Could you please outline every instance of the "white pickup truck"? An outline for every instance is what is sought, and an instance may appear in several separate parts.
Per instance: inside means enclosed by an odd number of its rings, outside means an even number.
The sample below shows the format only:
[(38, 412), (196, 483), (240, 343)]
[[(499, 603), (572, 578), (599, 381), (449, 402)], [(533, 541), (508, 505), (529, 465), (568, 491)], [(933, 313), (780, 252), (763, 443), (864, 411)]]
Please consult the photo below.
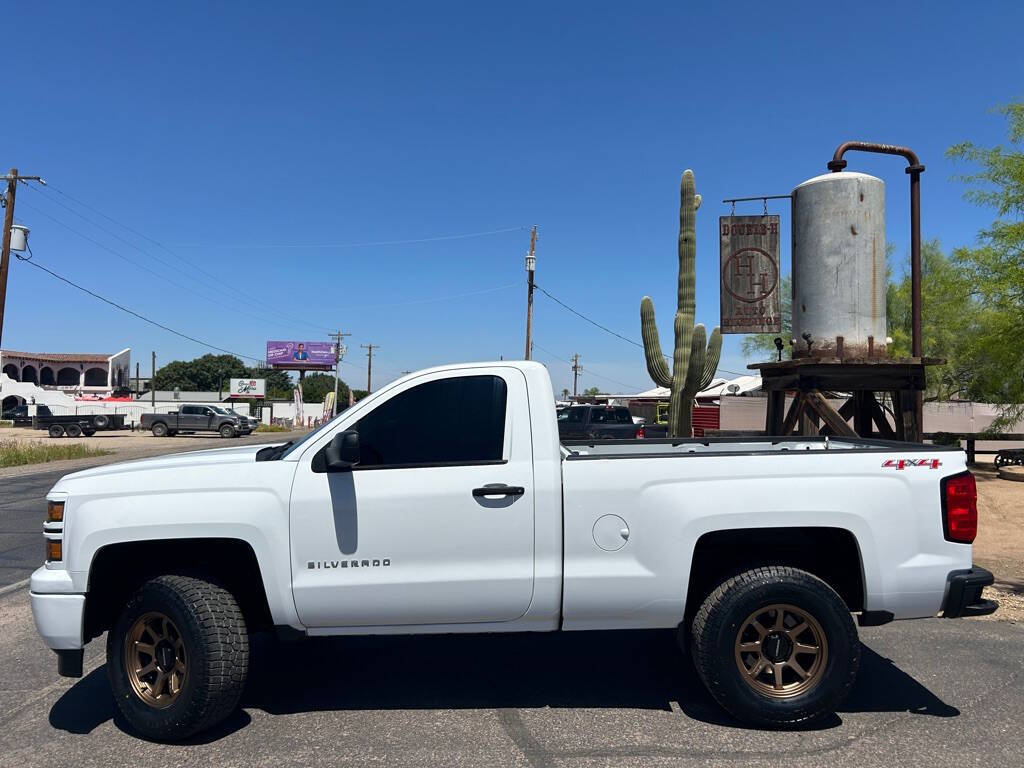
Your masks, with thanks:
[(38, 631), (57, 655), (60, 675), (81, 676), (84, 644), (106, 632), (109, 682), (124, 717), (144, 736), (165, 740), (183, 739), (223, 719), (237, 706), (248, 672), (249, 633), (271, 629), (294, 636), (671, 628), (691, 651), (700, 677), (724, 708), (744, 722), (778, 727), (818, 720), (835, 710), (854, 681), (861, 653), (853, 616), (864, 626), (913, 617), (987, 615), (998, 606), (981, 595), (993, 575), (971, 564), (977, 517), (975, 486), (960, 449), (853, 439), (624, 440), (559, 444), (551, 382), (541, 364), (500, 362), (456, 365), (426, 370), (395, 381), (300, 440), (281, 445), (225, 448), (97, 467), (65, 476), (47, 494), (46, 561), (31, 577), (31, 600)]

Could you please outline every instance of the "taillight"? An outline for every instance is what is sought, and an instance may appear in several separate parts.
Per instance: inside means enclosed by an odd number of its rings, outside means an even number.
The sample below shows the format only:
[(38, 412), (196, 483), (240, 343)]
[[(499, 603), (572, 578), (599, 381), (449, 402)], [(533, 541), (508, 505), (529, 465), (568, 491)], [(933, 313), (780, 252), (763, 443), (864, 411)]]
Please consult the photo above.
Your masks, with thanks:
[(972, 543), (977, 536), (977, 496), (975, 479), (969, 471), (964, 473), (945, 478), (941, 482), (943, 523), (945, 539), (960, 543)]
[(645, 431), (643, 426), (638, 426), (635, 432), (634, 439), (645, 439)]

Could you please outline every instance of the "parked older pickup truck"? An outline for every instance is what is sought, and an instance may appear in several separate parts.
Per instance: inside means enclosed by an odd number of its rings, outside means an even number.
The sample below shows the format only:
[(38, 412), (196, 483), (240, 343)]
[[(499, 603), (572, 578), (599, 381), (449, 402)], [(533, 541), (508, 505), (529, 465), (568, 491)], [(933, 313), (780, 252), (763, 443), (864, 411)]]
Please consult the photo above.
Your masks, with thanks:
[(301, 636), (668, 628), (675, 630), (715, 699), (738, 719), (758, 725), (787, 726), (819, 721), (835, 709), (853, 685), (861, 653), (855, 626), (941, 614), (948, 618), (992, 613), (998, 606), (981, 595), (992, 574), (971, 565), (977, 522), (975, 485), (959, 449), (871, 440), (792, 437), (727, 440), (614, 440), (559, 442), (551, 384), (545, 368), (529, 361), (446, 366), (412, 374), (383, 387), (320, 428), (294, 442), (193, 452), (88, 469), (64, 477), (50, 490), (44, 530), (47, 560), (31, 577), (31, 601), (37, 628), (65, 676), (81, 676), (85, 643), (107, 632), (107, 671), (116, 703), (129, 723), (147, 738), (183, 739), (223, 720), (237, 706), (248, 672), (250, 634), (265, 629)]
[(252, 432), (252, 426), (239, 415), (216, 406), (206, 405), (182, 405), (179, 410), (165, 413), (141, 414), (140, 425), (142, 429), (152, 431), (153, 435), (158, 437), (173, 436), (180, 433), (217, 432), (225, 439)]

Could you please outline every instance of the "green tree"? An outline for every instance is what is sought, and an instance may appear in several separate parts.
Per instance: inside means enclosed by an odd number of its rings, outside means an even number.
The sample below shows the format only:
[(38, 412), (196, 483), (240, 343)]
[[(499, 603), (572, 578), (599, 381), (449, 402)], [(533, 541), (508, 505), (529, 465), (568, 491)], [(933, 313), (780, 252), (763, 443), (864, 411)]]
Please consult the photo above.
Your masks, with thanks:
[(227, 354), (218, 355), (209, 354), (187, 361), (173, 361), (157, 370), (153, 386), (158, 390), (205, 391), (226, 391), (230, 378), (263, 378), (267, 380), (267, 397), (286, 398), (291, 396), (293, 385), (287, 372), (268, 368), (248, 367), (237, 357)]
[[(304, 402), (313, 403), (322, 403), (327, 394), (334, 392), (334, 374), (320, 373), (309, 373), (301, 381), (302, 394)], [(345, 382), (339, 380), (338, 387), (338, 395), (339, 407), (347, 404), (349, 396), (349, 387)]]
[(600, 393), (600, 389), (597, 387), (592, 387), (585, 389), (581, 394), (586, 397), (597, 397)]
[(996, 221), (980, 232), (977, 246), (955, 249), (951, 260), (962, 273), (965, 287), (986, 312), (985, 323), (974, 329), (971, 392), (978, 398), (1005, 406), (993, 428), (1005, 429), (1024, 417), (1024, 306), (1024, 101), (999, 107), (998, 112), (1007, 118), (1009, 145), (988, 148), (965, 142), (951, 147), (946, 154), (952, 159), (974, 166), (975, 172), (960, 177), (968, 186), (965, 196), (976, 204), (995, 209)]
[[(974, 383), (974, 373), (978, 364), (977, 338), (990, 320), (990, 313), (972, 296), (963, 271), (956, 262), (944, 254), (937, 240), (922, 243), (922, 343), (924, 356), (946, 359), (945, 365), (927, 367), (927, 385), (925, 396), (926, 400), (979, 399)], [(887, 334), (894, 340), (887, 350), (890, 357), (909, 357), (911, 353), (911, 280), (908, 272), (898, 280), (890, 280), (887, 286)]]

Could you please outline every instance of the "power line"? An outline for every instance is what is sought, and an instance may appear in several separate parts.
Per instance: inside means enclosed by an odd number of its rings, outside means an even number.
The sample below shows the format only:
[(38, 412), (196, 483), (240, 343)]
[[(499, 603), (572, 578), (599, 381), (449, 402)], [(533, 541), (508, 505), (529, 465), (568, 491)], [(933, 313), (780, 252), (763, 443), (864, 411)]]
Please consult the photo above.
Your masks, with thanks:
[[(593, 376), (606, 380), (628, 389), (632, 389), (641, 390), (642, 388), (616, 380), (612, 378), (595, 372), (589, 366), (585, 371)], [(573, 362), (557, 355), (533, 341), (532, 346), (553, 358), (572, 366)], [(582, 366), (579, 370), (583, 371)]]
[[(587, 322), (608, 333), (624, 341), (642, 349), (643, 344), (620, 334), (610, 329), (581, 313), (572, 307), (566, 304), (540, 286), (535, 284), (535, 288), (564, 308)], [(733, 375), (740, 376), (750, 375), (749, 374), (741, 373), (722, 368), (717, 368), (715, 372), (720, 371)], [(666, 359), (672, 360), (671, 356), (662, 354)]]
[[(284, 320), (289, 324), (299, 324), (322, 331), (324, 327), (283, 314), (272, 305), (252, 295), (238, 289), (228, 280), (212, 273), (171, 251), (156, 241), (60, 191), (55, 190), (61, 194), (132, 233), (159, 246), (186, 265), (214, 280), (218, 281), (219, 286), (236, 294), (241, 298), (229, 297), (233, 301), (251, 306), (261, 312), (272, 314)], [(92, 226), (175, 272), (179, 272), (181, 267), (151, 253), (99, 224), (48, 194), (44, 194), (52, 202), (70, 212)], [(50, 215), (33, 206), (28, 205), (33, 209), (82, 238), (126, 261), (150, 273), (184, 288), (180, 284), (149, 269), (78, 231)], [(209, 301), (215, 301), (193, 288), (186, 288)], [(223, 295), (214, 302), (222, 307)], [(267, 317), (259, 317), (265, 321)]]
[(152, 325), (185, 339), (211, 349), (241, 358), (262, 362), (262, 358), (242, 354), (216, 346), (176, 330), (144, 316), (130, 309), (96, 293), (45, 267), (30, 258), (17, 255), (18, 260), (30, 265), (85, 293)]
[(401, 240), (379, 241), (333, 244), (206, 244), (198, 243), (176, 244), (180, 247), (200, 247), (216, 249), (336, 249), (403, 245), (474, 238), (528, 230), (527, 226), (518, 226), (493, 230), (460, 234), (411, 239)]

